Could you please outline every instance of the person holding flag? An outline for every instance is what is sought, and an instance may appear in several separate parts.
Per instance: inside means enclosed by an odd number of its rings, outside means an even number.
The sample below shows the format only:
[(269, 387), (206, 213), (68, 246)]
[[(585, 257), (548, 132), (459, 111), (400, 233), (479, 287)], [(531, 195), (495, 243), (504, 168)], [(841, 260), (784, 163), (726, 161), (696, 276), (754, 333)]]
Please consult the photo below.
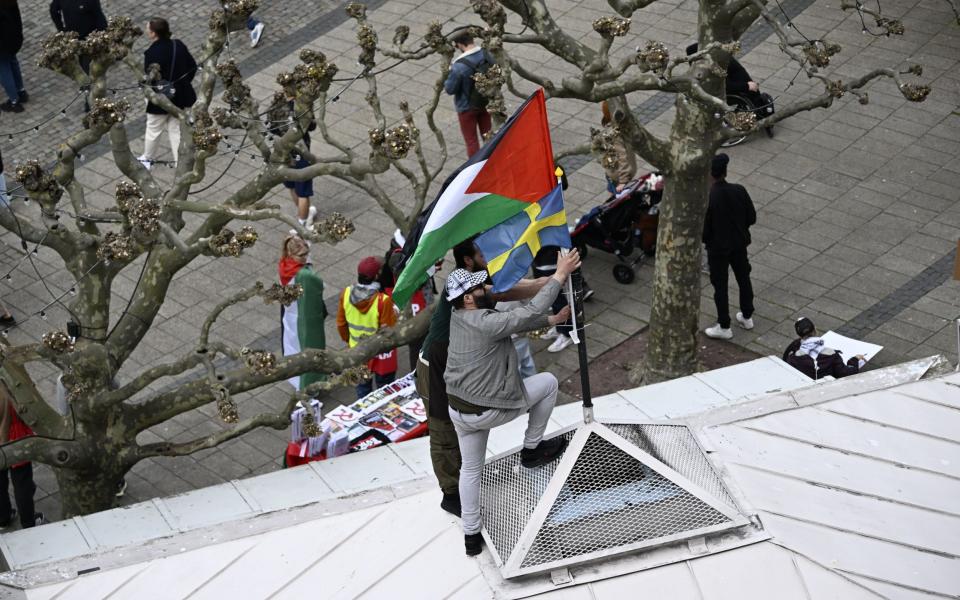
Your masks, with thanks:
[[(504, 241), (506, 250), (485, 255), (495, 258), (494, 284), (499, 286), (500, 293), (492, 293), (491, 299), (498, 301), (529, 299), (548, 283), (548, 279), (534, 281), (521, 279), (531, 264), (520, 266), (514, 263), (536, 254), (533, 247), (546, 242), (541, 236), (564, 233), (567, 238), (555, 243), (567, 248), (571, 247), (558, 186), (546, 114), (545, 97), (541, 88), (528, 98), (489, 141), (464, 164), (447, 178), (437, 197), (421, 214), (407, 237), (398, 268), (402, 269), (392, 296), (398, 306), (405, 307), (426, 277), (427, 270), (452, 247), (458, 267), (484, 275), (488, 266), (484, 256), (470, 238), (481, 232), (504, 226), (512, 217), (519, 216), (527, 223), (536, 222), (527, 235)], [(439, 426), (449, 433), (450, 421), (442, 418), (447, 411), (445, 372), (451, 317), (450, 303), (442, 296), (433, 313), (430, 330), (424, 343), (420, 371), (428, 372), (429, 386), (419, 385), (420, 389), (428, 388), (432, 462), (444, 495), (441, 507), (454, 514), (461, 514), (461, 500), (458, 494), (460, 458), (457, 443), (440, 443), (451, 436), (434, 435)], [(519, 251), (500, 256), (515, 246)], [(528, 231), (525, 225), (519, 233)]]
[(446, 288), (447, 298), (455, 308), (451, 319), (447, 366), (445, 376), (450, 416), (457, 434), (462, 461), (459, 485), (462, 521), (467, 556), (479, 554), (482, 545), (479, 497), (481, 474), (490, 430), (529, 412), (529, 421), (524, 438), (520, 464), (528, 469), (552, 462), (561, 455), (566, 445), (565, 438), (542, 439), (557, 398), (558, 382), (553, 374), (545, 372), (521, 380), (511, 335), (557, 324), (569, 318), (569, 306), (556, 315), (551, 315), (551, 306), (566, 280), (581, 264), (576, 250), (559, 258), (556, 272), (529, 303), (505, 312), (494, 310), (494, 302), (484, 284), (487, 278), (486, 272), (471, 273), (463, 269), (456, 269), (448, 276)]

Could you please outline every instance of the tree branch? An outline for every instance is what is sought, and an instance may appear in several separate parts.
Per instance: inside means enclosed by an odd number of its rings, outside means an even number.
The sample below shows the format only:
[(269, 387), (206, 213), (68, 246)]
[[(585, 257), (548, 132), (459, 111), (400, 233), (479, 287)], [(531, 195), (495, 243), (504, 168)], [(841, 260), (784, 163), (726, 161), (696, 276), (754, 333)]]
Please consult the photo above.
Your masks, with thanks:
[[(244, 366), (220, 375), (219, 382), (230, 394), (234, 395), (309, 372), (334, 373), (362, 364), (371, 357), (386, 350), (402, 346), (420, 338), (427, 330), (434, 306), (429, 306), (412, 319), (401, 321), (396, 327), (382, 329), (353, 348), (345, 350), (310, 349), (279, 359), (274, 370), (267, 374), (256, 374)], [(204, 405), (217, 399), (206, 378), (198, 377), (171, 390), (125, 409), (138, 430), (146, 429), (184, 412)]]

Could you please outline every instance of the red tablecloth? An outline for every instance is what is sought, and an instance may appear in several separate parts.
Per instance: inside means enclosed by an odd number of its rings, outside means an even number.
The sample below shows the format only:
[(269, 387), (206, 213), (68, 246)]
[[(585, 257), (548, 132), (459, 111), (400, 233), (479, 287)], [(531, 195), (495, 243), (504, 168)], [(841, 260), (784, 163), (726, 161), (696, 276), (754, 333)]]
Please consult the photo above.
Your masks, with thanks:
[[(301, 448), (300, 444), (290, 442), (287, 447), (285, 457), (285, 463), (287, 467), (291, 467), (326, 459), (325, 452), (313, 457), (305, 456), (301, 457), (300, 452)], [(427, 435), (428, 427), (425, 421), (413, 429), (399, 437), (395, 439), (391, 439), (390, 443), (398, 443)], [(364, 448), (354, 448), (354, 444), (355, 440), (351, 440), (351, 452), (360, 451), (369, 447), (373, 447), (384, 444), (375, 442), (372, 446), (368, 446)]]

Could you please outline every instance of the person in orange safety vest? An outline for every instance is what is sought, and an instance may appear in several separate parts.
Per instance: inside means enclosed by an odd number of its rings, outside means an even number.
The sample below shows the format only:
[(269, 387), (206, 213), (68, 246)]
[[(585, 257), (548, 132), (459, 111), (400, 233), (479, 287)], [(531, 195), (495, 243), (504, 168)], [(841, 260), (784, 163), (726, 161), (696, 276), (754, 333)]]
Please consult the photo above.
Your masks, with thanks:
[[(340, 297), (338, 305), (337, 327), (340, 337), (352, 348), (356, 346), (362, 338), (373, 334), (382, 327), (393, 327), (397, 321), (397, 312), (389, 295), (380, 290), (380, 285), (377, 280), (383, 265), (382, 260), (373, 256), (362, 259), (358, 266), (357, 284), (345, 288)], [(367, 366), (373, 374), (373, 379), (359, 383), (356, 387), (357, 399), (361, 398), (373, 391), (375, 382), (377, 389), (395, 380), (397, 368), (397, 352), (395, 348), (371, 358)]]

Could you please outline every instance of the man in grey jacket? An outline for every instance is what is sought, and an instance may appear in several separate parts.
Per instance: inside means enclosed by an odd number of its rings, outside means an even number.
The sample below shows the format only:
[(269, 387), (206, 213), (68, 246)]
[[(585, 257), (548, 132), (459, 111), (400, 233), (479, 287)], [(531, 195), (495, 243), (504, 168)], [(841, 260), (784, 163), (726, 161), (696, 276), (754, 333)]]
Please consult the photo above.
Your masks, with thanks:
[(489, 430), (530, 413), (521, 453), (521, 464), (529, 469), (551, 462), (561, 455), (566, 445), (566, 439), (541, 440), (557, 398), (558, 384), (556, 377), (550, 373), (540, 373), (524, 379), (520, 378), (517, 354), (511, 341), (511, 334), (533, 330), (563, 322), (569, 317), (569, 306), (553, 316), (551, 307), (568, 275), (581, 266), (576, 250), (558, 260), (556, 272), (529, 303), (505, 312), (497, 311), (485, 285), (486, 272), (472, 273), (464, 269), (457, 269), (448, 276), (446, 290), (454, 309), (450, 324), (449, 348), (445, 376), (450, 416), (457, 434), (462, 459), (459, 486), (466, 555), (477, 555), (481, 552), (480, 482)]

